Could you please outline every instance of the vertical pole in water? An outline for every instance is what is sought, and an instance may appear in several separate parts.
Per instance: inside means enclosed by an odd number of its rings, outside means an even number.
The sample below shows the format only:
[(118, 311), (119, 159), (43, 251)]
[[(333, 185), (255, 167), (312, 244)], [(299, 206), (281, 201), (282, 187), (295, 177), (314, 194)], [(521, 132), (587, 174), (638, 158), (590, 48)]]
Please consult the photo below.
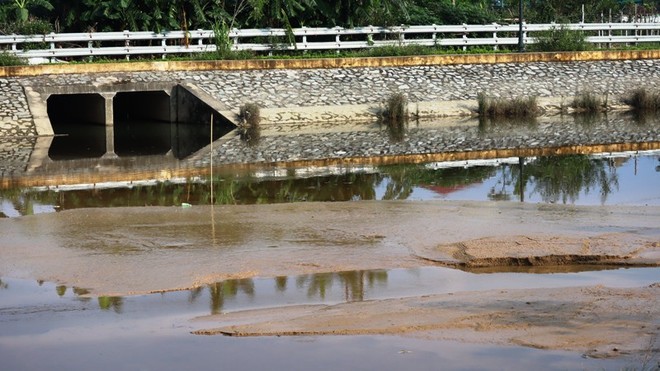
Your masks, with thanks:
[(210, 123), (210, 176), (211, 180), (210, 183), (211, 187), (210, 192), (210, 198), (211, 203), (212, 207), (214, 203), (213, 195), (214, 197), (213, 186), (213, 115), (211, 112)]
[(210, 179), (211, 177), (210, 184), (210, 190), (211, 212), (211, 221), (212, 245), (215, 246), (216, 244), (215, 223), (214, 216), (214, 192), (213, 183), (214, 185), (213, 178), (213, 113), (211, 113), (210, 122)]
[(525, 159), (524, 157), (519, 157), (519, 170), (520, 196), (520, 202), (524, 202), (524, 186), (523, 171)]

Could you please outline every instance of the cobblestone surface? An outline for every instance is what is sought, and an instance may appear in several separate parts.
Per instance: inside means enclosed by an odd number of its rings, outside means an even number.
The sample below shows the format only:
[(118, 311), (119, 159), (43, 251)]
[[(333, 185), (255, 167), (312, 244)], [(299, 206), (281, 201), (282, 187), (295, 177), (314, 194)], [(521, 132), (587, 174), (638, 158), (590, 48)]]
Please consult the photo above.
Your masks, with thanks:
[(44, 76), (22, 79), (21, 84), (28, 85), (56, 86), (81, 84), (86, 85), (110, 84), (124, 82), (191, 82), (210, 94), (228, 109), (236, 109), (243, 103), (255, 103), (264, 108), (283, 108), (287, 107), (364, 104), (379, 104), (394, 92), (401, 92), (407, 95), (410, 101), (438, 101), (476, 99), (478, 93), (483, 92), (493, 96), (508, 96), (571, 97), (577, 92), (588, 90), (598, 94), (621, 95), (639, 86), (655, 89), (660, 88), (660, 60), (631, 61), (565, 62), (561, 63), (540, 62), (536, 63), (400, 67), (291, 70), (215, 71), (199, 72), (155, 72)]
[[(481, 91), (493, 96), (509, 97), (534, 95), (541, 97), (572, 97), (578, 92), (587, 90), (615, 98), (637, 87), (660, 90), (660, 60), (616, 61), (472, 65), (292, 70), (219, 71), (191, 72), (187, 71), (59, 75), (0, 79), (0, 138), (35, 136), (36, 132), (22, 86), (98, 86), (133, 82), (192, 83), (207, 92), (227, 109), (235, 109), (246, 102), (255, 103), (264, 108), (281, 108), (370, 104), (379, 105), (395, 91), (406, 94), (411, 102), (426, 101), (474, 100)], [(486, 136), (483, 130), (462, 127), (442, 130), (411, 128), (402, 142), (394, 143), (387, 138), (387, 133), (375, 131), (361, 131), (320, 134), (303, 133), (284, 136), (265, 136), (258, 147), (248, 148), (236, 138), (227, 141), (215, 153), (216, 162), (262, 162), (400, 154), (408, 154), (500, 148), (556, 146), (582, 144), (660, 141), (660, 130), (657, 123), (633, 126), (618, 122), (598, 123), (588, 131), (583, 131), (578, 124), (538, 124), (533, 132), (518, 128), (498, 134), (493, 132)], [(19, 149), (11, 149), (11, 142), (1, 141), (6, 148), (0, 157), (4, 174), (23, 167), (27, 160)], [(16, 164), (10, 168), (5, 163)]]
[(5, 178), (9, 178), (13, 175), (18, 175), (25, 171), (36, 142), (36, 137), (17, 137), (0, 141), (0, 179)]
[[(402, 141), (397, 141), (390, 138), (389, 133), (385, 130), (358, 131), (316, 134), (303, 134), (280, 136), (264, 136), (257, 146), (248, 146), (237, 137), (227, 141), (213, 151), (214, 164), (228, 163), (256, 163), (285, 162), (303, 160), (337, 159), (353, 157), (367, 157), (406, 154), (410, 155), (449, 152), (478, 151), (523, 148), (534, 149), (538, 148), (619, 143), (635, 143), (660, 142), (660, 119), (655, 119), (642, 122), (636, 121), (627, 115), (611, 118), (603, 117), (585, 122), (569, 117), (558, 121), (552, 118), (541, 119), (537, 122), (525, 124), (501, 124), (486, 126), (460, 126), (432, 128), (417, 128), (414, 123), (410, 125)], [(195, 166), (206, 166), (209, 162), (209, 156), (193, 160)]]
[(15, 79), (0, 79), (0, 138), (7, 137), (35, 136), (36, 132), (23, 89), (19, 81)]

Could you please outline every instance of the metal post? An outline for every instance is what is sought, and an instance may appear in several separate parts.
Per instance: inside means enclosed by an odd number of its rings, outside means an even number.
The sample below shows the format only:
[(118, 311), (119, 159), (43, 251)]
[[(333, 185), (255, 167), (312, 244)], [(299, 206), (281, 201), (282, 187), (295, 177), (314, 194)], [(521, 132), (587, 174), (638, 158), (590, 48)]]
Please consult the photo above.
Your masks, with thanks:
[(521, 52), (521, 53), (525, 51), (524, 41), (523, 26), (523, 1), (525, 0), (519, 0), (519, 32), (518, 51)]

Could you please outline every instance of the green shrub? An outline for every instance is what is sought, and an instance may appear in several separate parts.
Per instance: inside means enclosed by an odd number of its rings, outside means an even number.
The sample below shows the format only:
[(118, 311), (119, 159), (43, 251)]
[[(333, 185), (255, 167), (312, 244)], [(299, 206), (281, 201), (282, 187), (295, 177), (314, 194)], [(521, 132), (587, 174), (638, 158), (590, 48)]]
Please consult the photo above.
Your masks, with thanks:
[(562, 24), (559, 28), (554, 28), (548, 31), (540, 32), (535, 43), (531, 45), (531, 50), (538, 51), (544, 51), (548, 52), (557, 51), (582, 51), (589, 50), (590, 46), (586, 41), (584, 32), (579, 30), (572, 30)]
[(31, 18), (26, 21), (22, 22), (8, 22), (0, 24), (0, 33), (5, 34), (35, 35), (40, 35), (47, 34), (53, 31), (53, 26), (48, 22), (44, 20)]
[(26, 63), (24, 60), (18, 57), (14, 54), (6, 52), (0, 52), (0, 66), (12, 66), (25, 65)]
[(603, 111), (606, 107), (606, 101), (594, 93), (590, 91), (585, 91), (576, 95), (573, 100), (572, 106), (576, 111), (586, 113), (597, 113)]

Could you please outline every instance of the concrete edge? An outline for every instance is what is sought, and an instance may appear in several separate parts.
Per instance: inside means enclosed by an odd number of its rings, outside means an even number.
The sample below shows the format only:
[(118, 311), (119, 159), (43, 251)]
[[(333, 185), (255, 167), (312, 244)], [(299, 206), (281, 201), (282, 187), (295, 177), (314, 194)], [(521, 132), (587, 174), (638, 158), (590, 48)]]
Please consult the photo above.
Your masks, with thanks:
[(29, 87), (23, 87), (25, 96), (28, 104), (28, 109), (30, 110), (37, 133), (38, 136), (55, 135), (48, 115), (46, 100), (42, 95), (42, 93)]
[[(363, 104), (361, 105), (323, 106), (301, 107), (269, 108), (261, 108), (260, 113), (262, 118), (261, 123), (265, 128), (286, 125), (294, 125), (303, 126), (309, 124), (332, 123), (336, 124), (347, 123), (357, 124), (364, 123), (372, 123), (378, 120), (380, 112), (385, 104)], [(471, 100), (433, 101), (409, 102), (408, 107), (409, 119), (428, 119), (474, 117), (478, 116), (478, 104), (477, 99)], [(574, 113), (575, 109), (571, 107), (573, 96), (566, 97), (538, 97), (537, 102), (541, 116), (549, 116)], [(631, 110), (629, 106), (621, 103), (622, 96), (608, 96), (606, 111), (622, 111)], [(220, 112), (228, 117), (238, 120), (238, 109)]]
[(366, 67), (393, 67), (470, 64), (524, 63), (541, 62), (566, 62), (583, 61), (660, 59), (660, 50), (630, 50), (618, 51), (601, 50), (597, 51), (569, 52), (507, 53), (483, 54), (470, 54), (386, 57), (337, 58), (315, 59), (263, 59), (241, 60), (187, 61), (153, 61), (139, 62), (54, 64), (27, 66), (12, 66), (0, 67), (0, 77), (14, 77), (59, 74), (161, 71), (199, 71), (222, 70), (291, 69), (355, 68)]

